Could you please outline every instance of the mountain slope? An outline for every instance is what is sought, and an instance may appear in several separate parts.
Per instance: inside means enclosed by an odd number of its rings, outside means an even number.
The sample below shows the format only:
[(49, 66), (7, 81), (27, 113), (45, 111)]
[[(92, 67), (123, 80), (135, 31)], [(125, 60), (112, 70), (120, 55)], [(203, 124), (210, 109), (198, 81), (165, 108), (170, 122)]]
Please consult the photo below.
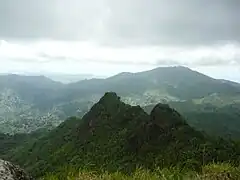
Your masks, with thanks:
[[(240, 129), (238, 128), (240, 125), (240, 103), (238, 103), (222, 106), (224, 107), (219, 107), (209, 103), (204, 104), (196, 104), (192, 101), (187, 101), (183, 102), (169, 102), (170, 106), (175, 109), (183, 115), (186, 120), (190, 125), (198, 130), (204, 131), (210, 135), (213, 136), (220, 136), (226, 138), (230, 138), (239, 139), (240, 135)], [(149, 105), (142, 108), (149, 114), (150, 114), (155, 105), (153, 104), (154, 105)]]
[(84, 102), (80, 102), (75, 106), (76, 102), (75, 102), (64, 95), (64, 91), (66, 86), (60, 83), (51, 80), (43, 76), (29, 76), (9, 75), (0, 76), (0, 132), (5, 133), (24, 133), (38, 130), (40, 128), (52, 129), (61, 123), (66, 118), (71, 115), (81, 115), (82, 113), (78, 108), (80, 104), (83, 113), (87, 108), (88, 110), (88, 105), (84, 105)]
[(81, 90), (89, 89), (93, 91), (102, 93), (106, 91), (112, 91), (116, 92), (121, 95), (136, 93), (142, 96), (146, 91), (153, 90), (158, 90), (161, 95), (160, 89), (161, 90), (167, 93), (166, 96), (172, 96), (177, 99), (186, 100), (203, 97), (213, 93), (225, 93), (229, 94), (233, 93), (240, 92), (240, 88), (235, 85), (230, 83), (226, 83), (221, 80), (214, 79), (185, 67), (162, 67), (158, 68), (148, 71), (136, 73), (121, 73), (115, 76), (106, 79), (100, 80), (97, 79), (93, 80), (80, 81), (80, 82), (72, 84), (72, 86)]
[(62, 84), (51, 80), (43, 76), (24, 76), (12, 75), (0, 76), (0, 131), (3, 133), (21, 133), (34, 131), (40, 128), (52, 129), (61, 123), (65, 119), (70, 116), (78, 116), (82, 117), (90, 108), (95, 103), (99, 100), (104, 92), (109, 91), (117, 92), (126, 104), (145, 106), (151, 104), (156, 104), (160, 102), (164, 103), (194, 100), (194, 103), (202, 104), (211, 103), (223, 106), (231, 104), (235, 102), (240, 102), (240, 85), (226, 81), (214, 79), (185, 67), (162, 67), (148, 71), (136, 73), (121, 73), (112, 77), (104, 79), (95, 79), (85, 80), (70, 84)]
[(123, 103), (115, 93), (109, 92), (104, 95), (90, 110), (88, 113), (83, 116), (82, 120), (75, 118), (71, 118), (63, 123), (58, 127), (45, 136), (39, 139), (33, 143), (12, 152), (4, 157), (21, 165), (36, 176), (42, 176), (47, 172), (58, 171), (64, 165), (89, 168), (93, 170), (98, 170), (102, 169), (110, 171), (115, 171), (117, 170), (130, 172), (138, 166), (142, 166), (148, 168), (152, 168), (156, 166), (163, 167), (178, 166), (193, 169), (199, 169), (202, 164), (214, 161), (231, 161), (238, 164), (240, 150), (239, 145), (233, 142), (229, 142), (222, 140), (218, 141), (212, 140), (189, 126), (178, 112), (166, 105), (162, 104), (157, 104), (149, 116), (138, 106), (131, 106)]

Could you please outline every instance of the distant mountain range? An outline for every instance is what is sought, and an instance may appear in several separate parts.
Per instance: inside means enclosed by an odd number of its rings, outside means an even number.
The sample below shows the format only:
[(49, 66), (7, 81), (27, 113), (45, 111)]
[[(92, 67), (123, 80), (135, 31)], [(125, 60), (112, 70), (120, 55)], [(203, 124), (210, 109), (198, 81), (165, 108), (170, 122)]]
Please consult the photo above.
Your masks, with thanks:
[(0, 76), (10, 75), (27, 76), (39, 76), (39, 74), (44, 74), (45, 77), (49, 78), (54, 81), (60, 82), (66, 84), (75, 82), (88, 79), (97, 78), (106, 78), (103, 76), (98, 76), (91, 74), (74, 74), (54, 73), (44, 72), (34, 73), (30, 72), (26, 72), (24, 73), (0, 73)]
[(97, 102), (106, 91), (113, 91), (117, 93), (125, 103), (133, 105), (139, 105), (143, 107), (162, 102), (170, 104), (174, 102), (186, 104), (190, 102), (189, 110), (193, 109), (197, 106), (205, 106), (210, 104), (220, 110), (227, 105), (229, 114), (232, 109), (232, 105), (239, 107), (240, 99), (240, 84), (229, 81), (214, 79), (205, 75), (185, 67), (179, 67), (164, 67), (158, 68), (148, 71), (136, 73), (123, 73), (104, 79), (97, 78), (84, 80), (67, 84), (60, 83), (43, 76), (32, 76), (4, 75), (0, 76), (0, 131), (4, 133), (10, 133), (29, 132), (34, 131), (40, 128), (52, 129), (58, 125), (70, 116), (77, 116), (82, 117), (90, 108), (93, 104)]

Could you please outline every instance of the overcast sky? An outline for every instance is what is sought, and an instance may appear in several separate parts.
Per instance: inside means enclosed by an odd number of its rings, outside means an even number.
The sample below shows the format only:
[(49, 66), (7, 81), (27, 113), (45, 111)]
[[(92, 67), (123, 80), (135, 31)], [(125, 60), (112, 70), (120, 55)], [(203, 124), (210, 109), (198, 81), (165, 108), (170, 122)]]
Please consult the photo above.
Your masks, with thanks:
[(78, 73), (102, 75), (111, 75), (123, 71), (130, 71), (135, 72), (150, 69), (158, 66), (181, 65), (187, 66), (217, 78), (223, 78), (240, 81), (240, 0), (234, 0), (120, 0), (0, 0), (0, 72), (45, 72)]

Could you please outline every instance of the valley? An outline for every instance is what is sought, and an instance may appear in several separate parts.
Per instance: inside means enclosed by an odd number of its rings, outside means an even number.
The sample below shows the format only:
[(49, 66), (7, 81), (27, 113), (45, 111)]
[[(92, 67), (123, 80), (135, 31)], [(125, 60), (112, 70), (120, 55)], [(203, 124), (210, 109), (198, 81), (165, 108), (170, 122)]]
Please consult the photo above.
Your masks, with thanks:
[(159, 103), (167, 103), (184, 115), (189, 123), (195, 128), (209, 132), (213, 131), (208, 129), (210, 124), (214, 124), (219, 120), (220, 122), (213, 133), (224, 136), (228, 133), (234, 137), (240, 136), (240, 131), (236, 128), (239, 123), (239, 117), (238, 110), (240, 107), (240, 85), (229, 81), (218, 80), (214, 79), (185, 67), (179, 67), (174, 67), (158, 68), (148, 71), (136, 73), (121, 73), (115, 76), (104, 79), (92, 79), (66, 84), (54, 81), (43, 76), (32, 76), (4, 75), (0, 76), (0, 132), (12, 134), (19, 133), (28, 133), (43, 128), (50, 130), (57, 126), (70, 116), (82, 117), (100, 98), (106, 91), (114, 91), (120, 96), (123, 102), (132, 105), (139, 105), (145, 109)]
[(0, 76), (0, 158), (21, 166), (35, 178), (49, 180), (59, 180), (82, 178), (87, 176), (91, 179), (105, 179), (99, 176), (106, 176), (112, 180), (116, 175), (120, 179), (142, 179), (139, 175), (154, 179), (159, 179), (174, 175), (179, 178), (190, 178), (212, 180), (212, 176), (219, 176), (225, 177), (231, 175), (232, 179), (240, 178), (239, 168), (240, 156), (240, 146), (239, 142), (240, 132), (240, 84), (214, 79), (184, 67), (167, 67), (136, 73), (121, 73), (115, 76), (104, 79), (91, 79), (67, 84), (63, 84), (42, 76), (30, 76), (8, 75)]

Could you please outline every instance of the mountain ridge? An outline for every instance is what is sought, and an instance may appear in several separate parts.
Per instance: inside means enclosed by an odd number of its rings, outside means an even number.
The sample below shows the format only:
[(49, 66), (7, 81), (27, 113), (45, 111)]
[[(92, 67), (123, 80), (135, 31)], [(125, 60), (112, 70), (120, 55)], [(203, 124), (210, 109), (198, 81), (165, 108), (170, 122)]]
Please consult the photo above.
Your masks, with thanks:
[[(3, 133), (19, 133), (35, 131), (39, 128), (44, 128), (51, 129), (61, 123), (69, 116), (82, 116), (88, 111), (90, 107), (100, 99), (102, 94), (107, 91), (115, 91), (127, 104), (145, 106), (151, 104), (187, 101), (194, 100), (194, 104), (201, 103), (211, 103), (211, 98), (216, 105), (222, 102), (232, 105), (233, 101), (240, 102), (240, 88), (236, 84), (221, 82), (223, 81), (214, 79), (185, 67), (161, 67), (152, 70), (135, 73), (124, 73), (105, 79), (93, 79), (80, 81), (76, 83), (64, 84), (58, 83), (44, 77), (30, 77), (30, 79), (24, 76), (15, 78), (9, 82), (5, 79), (0, 89), (0, 128)], [(0, 76), (0, 83), (4, 78)]]
[[(226, 146), (217, 146), (217, 141), (211, 139), (207, 136), (189, 126), (178, 112), (164, 104), (157, 104), (149, 116), (140, 106), (133, 106), (123, 103), (115, 92), (106, 92), (103, 96), (81, 119), (74, 117), (67, 120), (44, 136), (25, 146), (9, 153), (5, 157), (13, 162), (17, 163), (36, 176), (40, 176), (47, 172), (57, 172), (60, 166), (69, 165), (80, 167), (87, 167), (94, 170), (103, 169), (110, 171), (116, 171), (120, 170), (125, 172), (134, 170), (138, 166), (142, 166), (150, 169), (156, 166), (162, 167), (169, 167), (173, 164), (183, 167), (197, 169), (203, 164), (202, 157), (204, 156), (204, 163), (214, 161), (219, 162), (230, 160), (235, 163), (239, 162), (239, 156), (237, 155), (240, 151), (238, 146), (223, 140), (220, 141)], [(209, 153), (202, 154), (202, 148), (206, 148), (207, 145)], [(233, 149), (229, 148), (227, 154), (222, 155), (225, 151), (225, 147), (233, 146)], [(217, 149), (218, 153), (214, 153)]]

